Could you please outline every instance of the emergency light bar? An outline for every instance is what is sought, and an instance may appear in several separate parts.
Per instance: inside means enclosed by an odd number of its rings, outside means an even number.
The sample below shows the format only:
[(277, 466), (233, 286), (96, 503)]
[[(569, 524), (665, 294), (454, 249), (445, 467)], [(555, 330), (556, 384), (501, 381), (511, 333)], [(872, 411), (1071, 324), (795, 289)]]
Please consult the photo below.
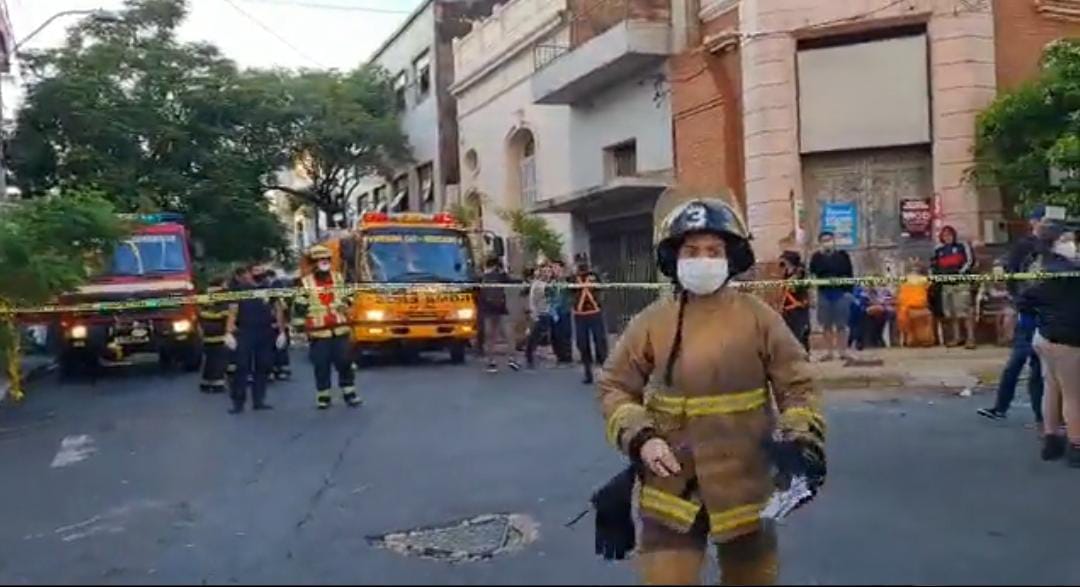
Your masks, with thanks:
[(362, 224), (386, 224), (390, 223), (409, 224), (431, 224), (452, 225), (456, 224), (456, 220), (452, 214), (446, 213), (425, 214), (423, 213), (403, 213), (367, 212), (362, 217)]
[(126, 220), (132, 220), (141, 222), (145, 224), (153, 224), (176, 223), (182, 224), (184, 220), (183, 214), (174, 212), (160, 212), (162, 213), (144, 214), (120, 214), (119, 217)]

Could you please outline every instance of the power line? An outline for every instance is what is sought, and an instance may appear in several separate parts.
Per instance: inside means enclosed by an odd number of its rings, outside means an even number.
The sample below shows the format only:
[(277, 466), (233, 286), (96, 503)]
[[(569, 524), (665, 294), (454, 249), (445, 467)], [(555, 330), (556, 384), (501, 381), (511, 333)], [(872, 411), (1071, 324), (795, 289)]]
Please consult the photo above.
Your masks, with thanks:
[(410, 14), (412, 11), (364, 6), (354, 6), (339, 4), (331, 4), (301, 0), (242, 0), (249, 2), (280, 6), (291, 6), (316, 9), (344, 11), (396, 15)]
[(316, 60), (297, 47), (286, 38), (279, 34), (253, 15), (242, 8), (233, 0), (224, 0), (232, 7), (266, 32), (274, 37), (301, 57), (321, 68), (327, 67)]

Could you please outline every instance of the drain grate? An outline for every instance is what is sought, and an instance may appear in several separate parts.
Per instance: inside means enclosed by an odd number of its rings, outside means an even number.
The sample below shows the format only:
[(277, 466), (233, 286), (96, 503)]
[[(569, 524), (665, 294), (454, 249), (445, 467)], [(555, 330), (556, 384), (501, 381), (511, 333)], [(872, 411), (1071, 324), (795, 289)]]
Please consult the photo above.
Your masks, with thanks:
[(517, 514), (489, 514), (447, 524), (442, 526), (416, 529), (369, 537), (369, 543), (405, 555), (449, 562), (471, 562), (487, 560), (499, 555), (520, 550), (537, 539), (537, 524), (528, 516)]

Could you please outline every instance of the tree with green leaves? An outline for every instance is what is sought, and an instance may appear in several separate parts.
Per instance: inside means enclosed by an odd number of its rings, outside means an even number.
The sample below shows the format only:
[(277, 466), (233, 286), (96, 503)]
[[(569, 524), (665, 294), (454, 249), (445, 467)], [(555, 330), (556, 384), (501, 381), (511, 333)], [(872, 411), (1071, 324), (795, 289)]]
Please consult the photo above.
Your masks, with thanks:
[(69, 31), (66, 44), (59, 48), (32, 52), (23, 56), (30, 75), (24, 106), (8, 153), (17, 184), (31, 197), (89, 187), (99, 190), (122, 212), (174, 211), (184, 213), (195, 237), (205, 244), (208, 257), (221, 261), (256, 260), (284, 247), (281, 225), (268, 209), (263, 188), (275, 171), (289, 164), (286, 144), (291, 100), (282, 82), (270, 74), (243, 74), (213, 46), (179, 42), (175, 34), (187, 11), (186, 0), (128, 0), (119, 21), (84, 20)]
[(310, 206), (325, 213), (331, 219), (340, 214), (344, 216), (348, 199), (365, 178), (375, 175), (390, 177), (394, 169), (412, 160), (407, 140), (400, 128), (397, 105), (391, 81), (385, 71), (375, 66), (363, 66), (348, 73), (308, 71), (281, 80), (290, 99), (288, 157), (308, 181), (308, 185), (301, 188), (277, 184), (266, 186), (287, 193), (296, 204)]
[(1039, 77), (1012, 91), (1001, 95), (978, 117), (977, 125), (975, 177), (980, 184), (1000, 187), (1007, 199), (1022, 209), (1029, 209), (1037, 204), (1051, 204), (1065, 206), (1071, 214), (1080, 214), (1080, 39), (1065, 39), (1049, 45), (1044, 54)]
[(546, 219), (541, 216), (525, 212), (521, 210), (502, 210), (497, 213), (510, 225), (511, 231), (521, 238), (526, 253), (533, 258), (541, 255), (548, 260), (563, 260), (564, 241), (561, 235), (550, 227)]
[[(98, 192), (77, 191), (3, 207), (0, 212), (0, 311), (33, 306), (51, 301), (57, 294), (71, 290), (83, 283), (129, 229), (126, 222), (116, 215), (112, 204)], [(18, 329), (10, 314), (3, 313), (0, 317), (0, 361), (16, 370), (18, 361), (7, 363), (8, 357), (17, 355)]]

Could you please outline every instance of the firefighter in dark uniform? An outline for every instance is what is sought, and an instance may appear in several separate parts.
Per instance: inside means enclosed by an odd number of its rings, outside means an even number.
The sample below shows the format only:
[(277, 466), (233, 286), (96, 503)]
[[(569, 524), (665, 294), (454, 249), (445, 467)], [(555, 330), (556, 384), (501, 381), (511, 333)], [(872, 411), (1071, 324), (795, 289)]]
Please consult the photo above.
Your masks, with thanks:
[[(285, 336), (285, 344), (283, 348), (275, 348), (274, 361), (272, 371), (272, 379), (279, 381), (284, 381), (291, 378), (290, 348), (291, 340), (289, 327), (287, 325), (283, 332)], [(268, 286), (276, 289), (280, 289), (290, 287), (290, 280), (278, 279), (276, 273), (272, 269), (267, 272)], [(283, 306), (286, 320), (284, 324), (288, 325), (292, 304), (287, 300), (283, 300)]]
[[(228, 305), (220, 303), (208, 304), (200, 307), (199, 320), (203, 345), (203, 356), (202, 375), (200, 383), (200, 390), (206, 393), (223, 393), (227, 390), (226, 373), (229, 362), (230, 353), (225, 344), (225, 338), (228, 315)], [(224, 291), (224, 280), (218, 280), (206, 290), (208, 294), (216, 294)]]
[(332, 368), (337, 371), (339, 386), (345, 403), (352, 408), (362, 404), (355, 388), (353, 365), (351, 360), (350, 329), (348, 318), (349, 299), (342, 291), (334, 289), (345, 285), (345, 279), (332, 268), (332, 252), (326, 246), (316, 245), (309, 250), (308, 259), (314, 266), (314, 272), (302, 279), (303, 292), (297, 296), (296, 305), (297, 313), (304, 315), (310, 355), (315, 375), (317, 409), (324, 410), (331, 406)]
[(593, 383), (593, 373), (594, 365), (603, 365), (607, 356), (607, 335), (601, 308), (594, 288), (587, 286), (598, 282), (598, 276), (590, 269), (587, 259), (579, 255), (574, 280), (575, 288), (575, 302), (573, 307), (574, 327), (578, 349), (585, 371), (583, 383), (588, 385)]
[[(280, 334), (286, 327), (282, 305), (279, 301), (263, 296), (257, 296), (250, 299), (241, 300), (230, 305), (227, 327), (226, 344), (229, 348), (236, 351), (236, 370), (232, 379), (232, 398), (233, 406), (229, 413), (238, 414), (244, 410), (249, 380), (252, 390), (252, 405), (255, 410), (273, 409), (265, 400), (267, 384), (272, 367), (275, 347), (282, 348), (285, 342), (284, 334)], [(240, 274), (240, 291), (256, 291), (262, 288), (256, 283), (251, 270)], [(263, 273), (257, 269), (254, 273)]]

